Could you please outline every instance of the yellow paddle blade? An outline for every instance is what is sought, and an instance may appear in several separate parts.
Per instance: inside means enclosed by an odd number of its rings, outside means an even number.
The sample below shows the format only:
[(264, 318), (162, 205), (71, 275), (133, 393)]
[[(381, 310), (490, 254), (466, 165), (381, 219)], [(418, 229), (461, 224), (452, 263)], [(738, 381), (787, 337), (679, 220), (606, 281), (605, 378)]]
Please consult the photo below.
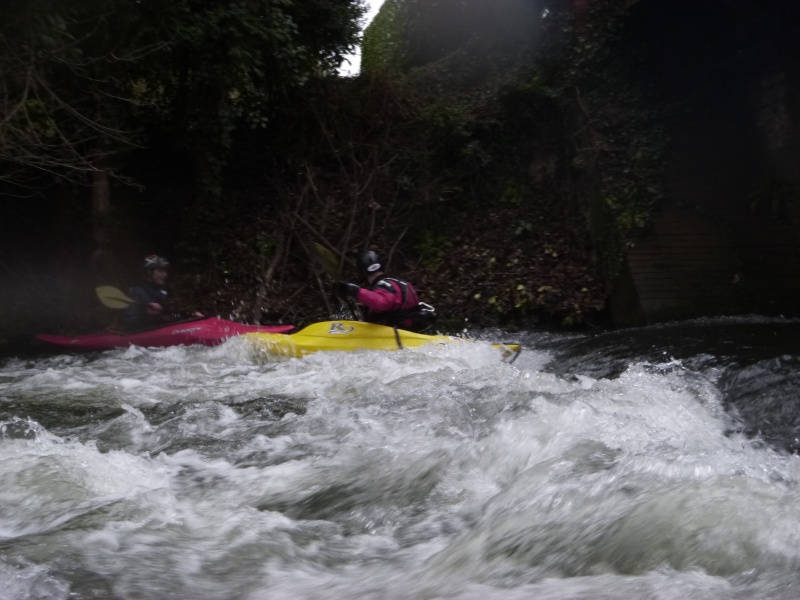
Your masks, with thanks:
[(114, 309), (124, 309), (136, 302), (120, 290), (112, 286), (98, 286), (96, 289), (96, 293), (99, 299), (106, 307)]
[(340, 275), (339, 261), (333, 253), (319, 243), (314, 243), (312, 247), (315, 256), (330, 277), (335, 280), (338, 280)]
[(522, 351), (522, 346), (517, 343), (493, 343), (492, 346), (500, 351), (502, 355), (502, 361), (509, 364), (513, 363)]
[[(312, 245), (313, 254), (317, 260), (322, 266), (331, 279), (335, 282), (341, 277), (340, 268), (340, 264), (333, 252), (318, 243)], [(345, 302), (350, 311), (351, 315), (354, 319), (360, 319), (361, 315), (356, 304), (348, 297), (338, 299)], [(333, 297), (338, 297), (335, 291)]]

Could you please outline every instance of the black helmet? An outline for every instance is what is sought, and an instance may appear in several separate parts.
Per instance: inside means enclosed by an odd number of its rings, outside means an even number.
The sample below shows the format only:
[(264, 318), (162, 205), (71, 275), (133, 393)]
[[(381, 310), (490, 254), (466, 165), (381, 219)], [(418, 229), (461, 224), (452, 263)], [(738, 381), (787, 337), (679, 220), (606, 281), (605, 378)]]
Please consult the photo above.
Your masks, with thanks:
[(360, 256), (358, 262), (358, 268), (360, 276), (365, 279), (367, 278), (369, 274), (375, 273), (382, 270), (382, 266), (378, 256), (374, 251), (367, 251)]
[(164, 258), (154, 254), (148, 256), (144, 259), (143, 268), (146, 270), (150, 270), (160, 268), (167, 268), (170, 266), (168, 261)]

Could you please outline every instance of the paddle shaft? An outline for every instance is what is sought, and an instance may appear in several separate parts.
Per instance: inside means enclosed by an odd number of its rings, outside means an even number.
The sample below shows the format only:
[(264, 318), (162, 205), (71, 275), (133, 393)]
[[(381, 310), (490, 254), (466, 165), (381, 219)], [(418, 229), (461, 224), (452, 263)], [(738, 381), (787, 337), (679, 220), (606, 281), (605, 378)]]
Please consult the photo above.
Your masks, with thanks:
[[(318, 243), (314, 243), (312, 247), (314, 251), (315, 256), (327, 273), (333, 280), (335, 285), (339, 281), (340, 275), (339, 262), (331, 251)], [(360, 320), (359, 314), (352, 300), (348, 296), (339, 299), (344, 300), (354, 320)]]

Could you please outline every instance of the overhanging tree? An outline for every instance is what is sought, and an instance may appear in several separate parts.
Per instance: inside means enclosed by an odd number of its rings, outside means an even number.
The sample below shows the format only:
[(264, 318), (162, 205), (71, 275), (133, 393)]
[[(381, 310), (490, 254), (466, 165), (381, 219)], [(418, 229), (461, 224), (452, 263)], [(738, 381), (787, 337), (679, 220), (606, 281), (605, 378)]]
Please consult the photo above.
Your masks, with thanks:
[(363, 0), (311, 0), (300, 2), (281, 0), (173, 0), (169, 2), (110, 0), (9, 0), (0, 10), (0, 181), (27, 190), (46, 174), (108, 188), (107, 176), (123, 176), (121, 155), (136, 147), (168, 143), (184, 149), (195, 158), (200, 179), (197, 196), (212, 198), (218, 193), (220, 168), (227, 158), (236, 126), (261, 127), (269, 118), (272, 110), (286, 98), (286, 92), (304, 84), (309, 78), (332, 74), (358, 39), (358, 20), (364, 13)]

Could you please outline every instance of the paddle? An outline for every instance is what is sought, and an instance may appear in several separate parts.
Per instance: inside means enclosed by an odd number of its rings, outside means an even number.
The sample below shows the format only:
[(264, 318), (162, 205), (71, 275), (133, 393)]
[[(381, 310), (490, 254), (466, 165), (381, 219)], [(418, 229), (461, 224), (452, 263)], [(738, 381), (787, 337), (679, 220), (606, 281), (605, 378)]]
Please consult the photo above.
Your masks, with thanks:
[[(334, 284), (340, 280), (340, 263), (333, 252), (316, 242), (312, 245), (313, 252), (315, 256), (329, 276), (333, 279)], [(339, 298), (344, 300), (351, 313), (354, 320), (361, 321), (360, 314), (352, 301), (349, 297)]]
[(116, 309), (124, 309), (137, 302), (129, 297), (120, 290), (112, 286), (107, 286), (105, 285), (96, 287), (96, 293), (102, 304), (109, 308)]
[[(124, 309), (137, 302), (115, 287), (104, 285), (95, 288), (97, 296), (106, 307), (114, 309)], [(148, 327), (134, 331), (128, 333), (139, 333), (145, 331), (156, 330), (164, 327), (168, 325), (174, 325), (206, 319), (206, 316), (199, 314), (194, 315), (173, 321), (166, 322), (154, 327)]]

